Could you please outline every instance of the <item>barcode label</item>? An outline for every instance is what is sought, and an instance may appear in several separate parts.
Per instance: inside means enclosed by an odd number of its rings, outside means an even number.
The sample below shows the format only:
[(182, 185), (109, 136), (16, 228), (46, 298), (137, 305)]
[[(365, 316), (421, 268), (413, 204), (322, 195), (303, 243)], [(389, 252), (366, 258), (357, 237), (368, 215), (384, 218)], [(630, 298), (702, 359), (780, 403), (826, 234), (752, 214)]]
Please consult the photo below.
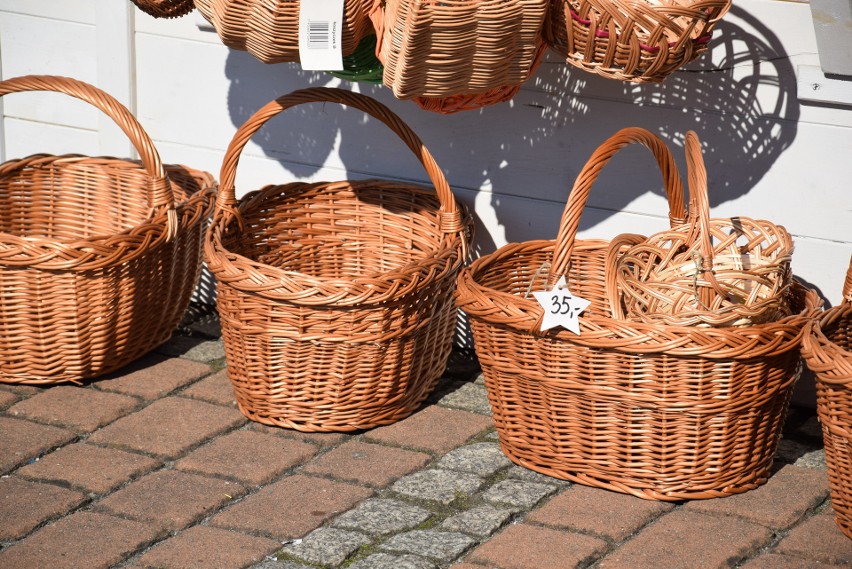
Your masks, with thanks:
[(308, 49), (329, 49), (331, 41), (331, 23), (327, 21), (316, 22), (311, 20), (308, 24), (308, 41), (307, 43)]
[(299, 50), (301, 66), (305, 70), (315, 70), (338, 71), (343, 69), (342, 42), (343, 16), (344, 0), (303, 0), (299, 5)]

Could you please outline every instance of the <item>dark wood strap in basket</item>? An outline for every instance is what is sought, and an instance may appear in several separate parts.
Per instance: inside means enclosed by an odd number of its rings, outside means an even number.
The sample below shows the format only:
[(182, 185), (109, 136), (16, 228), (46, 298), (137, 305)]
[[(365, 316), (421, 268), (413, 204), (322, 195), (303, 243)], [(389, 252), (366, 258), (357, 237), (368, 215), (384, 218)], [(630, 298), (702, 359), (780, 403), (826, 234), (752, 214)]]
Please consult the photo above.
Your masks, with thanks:
[(42, 91), (56, 92), (74, 97), (90, 104), (106, 114), (127, 136), (139, 154), (142, 164), (151, 181), (146, 189), (148, 200), (153, 212), (167, 212), (167, 239), (174, 237), (178, 229), (178, 220), (175, 208), (174, 195), (164, 167), (151, 139), (130, 111), (115, 98), (90, 84), (68, 77), (41, 75), (30, 75), (0, 81), (0, 97), (9, 94), (25, 92)]
[(384, 123), (410, 148), (425, 169), (433, 185), (440, 203), (439, 220), (442, 233), (455, 234), (463, 232), (466, 228), (460, 208), (443, 173), (431, 154), (418, 137), (400, 118), (384, 105), (369, 97), (356, 93), (334, 88), (318, 87), (298, 90), (270, 102), (260, 109), (238, 129), (227, 149), (220, 172), (220, 189), (217, 197), (215, 217), (221, 216), (226, 210), (240, 220), (235, 193), (236, 170), (243, 148), (255, 133), (269, 120), (284, 110), (297, 105), (318, 102), (332, 102), (359, 109)]
[(669, 218), (672, 226), (684, 223), (686, 219), (683, 186), (674, 160), (668, 148), (660, 138), (644, 129), (633, 126), (619, 131), (598, 147), (586, 163), (577, 178), (572, 189), (565, 209), (562, 216), (556, 240), (553, 263), (549, 273), (549, 285), (555, 283), (559, 276), (567, 274), (579, 225), (580, 217), (585, 206), (592, 186), (603, 168), (618, 151), (631, 144), (638, 143), (648, 148), (653, 154), (662, 173), (669, 206)]

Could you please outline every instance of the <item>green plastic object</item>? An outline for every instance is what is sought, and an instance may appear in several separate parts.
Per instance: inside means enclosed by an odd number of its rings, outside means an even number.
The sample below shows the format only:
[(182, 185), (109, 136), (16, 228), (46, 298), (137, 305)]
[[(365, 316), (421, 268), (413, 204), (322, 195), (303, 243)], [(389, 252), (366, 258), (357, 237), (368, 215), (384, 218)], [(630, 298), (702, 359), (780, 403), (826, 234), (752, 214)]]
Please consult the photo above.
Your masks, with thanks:
[(376, 36), (373, 34), (365, 37), (361, 40), (353, 53), (343, 58), (344, 71), (327, 71), (333, 76), (351, 81), (372, 83), (376, 84), (382, 82), (384, 67), (375, 55), (376, 45)]

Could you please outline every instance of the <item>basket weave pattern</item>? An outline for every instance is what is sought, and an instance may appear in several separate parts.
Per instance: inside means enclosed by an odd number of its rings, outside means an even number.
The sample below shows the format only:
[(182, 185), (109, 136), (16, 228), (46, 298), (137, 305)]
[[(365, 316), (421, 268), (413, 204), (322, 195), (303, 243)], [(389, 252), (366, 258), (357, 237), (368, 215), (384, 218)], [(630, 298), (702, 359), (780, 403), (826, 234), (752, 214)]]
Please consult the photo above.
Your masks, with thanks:
[[(675, 500), (721, 497), (752, 489), (767, 481), (793, 385), (800, 371), (798, 349), (805, 325), (818, 308), (817, 294), (794, 284), (791, 308), (795, 314), (775, 322), (739, 328), (705, 328), (665, 325), (613, 319), (608, 300), (612, 281), (604, 270), (609, 241), (575, 239), (579, 218), (592, 184), (603, 166), (622, 147), (635, 141), (652, 149), (663, 172), (672, 223), (684, 223), (683, 191), (671, 156), (659, 138), (641, 129), (624, 129), (595, 151), (573, 186), (556, 241), (533, 241), (508, 245), (473, 262), (459, 277), (458, 304), (470, 317), (477, 352), (483, 370), (501, 446), (510, 459), (526, 467), (553, 476), (650, 499)], [(529, 296), (531, 280), (541, 280), (543, 271), (549, 284), (564, 275), (573, 294), (593, 301), (580, 320), (581, 335), (564, 330), (538, 331), (543, 313), (539, 304)]]
[(149, 138), (129, 112), (113, 98), (87, 84), (61, 77), (29, 76), (0, 82), (0, 95), (29, 91), (54, 91), (82, 99), (108, 114), (127, 134), (142, 157), (142, 162), (103, 157), (36, 155), (4, 163), (0, 169), (0, 286), (5, 291), (0, 297), (0, 382), (46, 384), (96, 377), (123, 366), (167, 340), (187, 308), (201, 266), (200, 248), (216, 185), (209, 174), (178, 166), (163, 166)]
[[(226, 155), (216, 216), (205, 246), (208, 263), (219, 284), (218, 304), (230, 376), (241, 411), (255, 421), (306, 431), (348, 431), (390, 423), (413, 413), (434, 387), (447, 362), (457, 315), (453, 300), (456, 276), (466, 255), (470, 230), (468, 218), (456, 203), (440, 169), (415, 134), (384, 106), (364, 96), (339, 90), (318, 88), (297, 91), (270, 103), (240, 127)], [(420, 159), (433, 183), (435, 190), (405, 183), (376, 180), (268, 186), (235, 202), (233, 184), (237, 159), (244, 144), (270, 117), (298, 103), (335, 102), (362, 110), (387, 124)]]
[(852, 538), (852, 262), (851, 258), (844, 288), (844, 301), (824, 313), (817, 324), (811, 326), (803, 341), (802, 354), (808, 366), (816, 374), (817, 409), (822, 428), (832, 505), (838, 525), (847, 537)]
[(625, 2), (614, 0), (554, 0), (550, 5), (545, 31), (548, 44), (570, 64), (605, 77), (632, 82), (658, 82), (705, 51), (714, 27), (731, 6), (730, 0), (678, 0)]
[(156, 18), (174, 18), (183, 16), (191, 12), (195, 7), (194, 0), (131, 0), (140, 10)]

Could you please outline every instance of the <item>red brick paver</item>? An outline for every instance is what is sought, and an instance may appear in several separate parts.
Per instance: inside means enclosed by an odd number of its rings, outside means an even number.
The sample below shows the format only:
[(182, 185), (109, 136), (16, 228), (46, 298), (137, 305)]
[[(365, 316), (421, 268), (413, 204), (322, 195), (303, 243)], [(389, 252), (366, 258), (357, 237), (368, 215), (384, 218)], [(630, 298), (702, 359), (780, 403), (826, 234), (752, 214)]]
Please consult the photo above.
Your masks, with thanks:
[(260, 485), (269, 481), (291, 468), (305, 461), (315, 454), (319, 450), (313, 445), (254, 431), (242, 430), (225, 435), (196, 450), (175, 465), (178, 469), (216, 475), (235, 479), (250, 485)]
[(86, 498), (82, 493), (47, 484), (32, 482), (13, 477), (0, 478), (0, 541), (9, 541), (23, 536), (45, 521), (63, 515), (69, 510), (81, 504)]
[(115, 449), (103, 448), (83, 443), (79, 443), (63, 447), (32, 464), (27, 465), (19, 470), (18, 474), (28, 478), (59, 482), (84, 489), (89, 492), (102, 494), (114, 489), (133, 478), (161, 466), (160, 462), (148, 457)]
[(424, 466), (432, 458), (428, 454), (355, 441), (350, 441), (328, 452), (305, 466), (303, 472), (330, 476), (337, 479), (356, 482), (375, 487), (384, 487), (400, 477), (410, 473)]
[(833, 515), (816, 515), (796, 527), (778, 543), (774, 551), (778, 553), (787, 554), (826, 563), (852, 566), (852, 539), (847, 538), (836, 525)]
[(685, 504), (684, 509), (704, 512), (738, 516), (775, 529), (783, 529), (789, 527), (800, 519), (808, 512), (823, 502), (828, 495), (828, 481), (824, 470), (787, 465), (771, 477), (766, 484), (756, 489), (738, 495), (712, 500), (697, 500)]
[(172, 530), (183, 528), (244, 493), (244, 488), (232, 482), (171, 470), (167, 470), (154, 473), (132, 483), (104, 499), (96, 505), (96, 509), (148, 523), (157, 527)]
[(18, 397), (14, 393), (7, 391), (0, 390), (0, 409), (9, 406), (18, 400)]
[(232, 385), (227, 374), (227, 370), (223, 369), (216, 373), (195, 383), (182, 392), (182, 395), (216, 404), (234, 407), (236, 407), (236, 402)]
[(465, 411), (431, 406), (397, 423), (370, 431), (365, 434), (367, 438), (380, 442), (418, 449), (423, 449), (438, 453), (444, 453), (462, 444), (494, 424), (492, 418)]
[(161, 533), (148, 525), (92, 512), (78, 512), (47, 526), (36, 533), (0, 552), (0, 567), (15, 568), (84, 569), (105, 569), (122, 561), (157, 538)]
[(643, 526), (664, 513), (670, 511), (674, 506), (668, 503), (645, 500), (624, 494), (579, 485), (575, 485), (556, 496), (539, 509), (532, 512), (527, 516), (526, 521), (563, 528), (593, 533), (614, 541), (622, 541)]
[(372, 491), (364, 487), (307, 476), (294, 475), (266, 487), (225, 511), (212, 518), (211, 525), (266, 535), (279, 539), (300, 538), (329, 519), (348, 509), (371, 495)]
[(20, 464), (38, 456), (48, 450), (64, 443), (74, 438), (75, 434), (67, 430), (54, 427), (36, 424), (29, 421), (0, 417), (0, 472), (5, 472)]
[(563, 531), (523, 524), (517, 524), (509, 527), (472, 551), (467, 559), (472, 562), (485, 564), (489, 567), (495, 566), (501, 569), (563, 569), (576, 567), (606, 551), (608, 545), (603, 540), (573, 532)]
[(817, 561), (791, 556), (768, 553), (755, 558), (741, 565), (741, 569), (840, 569), (842, 565), (827, 564)]
[(150, 453), (165, 458), (175, 458), (212, 437), (246, 422), (244, 418), (238, 411), (202, 402), (179, 397), (166, 397), (131, 415), (123, 418), (94, 433), (89, 439), (93, 444), (116, 445), (134, 450)]
[(267, 555), (280, 548), (281, 544), (277, 541), (204, 526), (195, 526), (159, 544), (140, 557), (132, 567), (166, 569), (205, 569), (245, 567), (261, 560)]
[(151, 354), (106, 379), (101, 380), (94, 384), (99, 389), (130, 395), (148, 400), (161, 397), (181, 387), (189, 384), (210, 372), (211, 368), (205, 364), (181, 358), (166, 358), (157, 354)]
[(107, 393), (80, 387), (59, 385), (46, 390), (9, 408), (6, 412), (11, 415), (29, 418), (42, 422), (60, 426), (64, 426), (79, 432), (90, 432), (130, 412), (140, 404), (137, 399), (117, 394)]
[(250, 422), (248, 428), (260, 432), (307, 442), (323, 447), (333, 446), (342, 443), (353, 436), (345, 433), (323, 432), (304, 432), (292, 429), (285, 429), (280, 427), (267, 425), (256, 422)]
[(732, 566), (737, 560), (746, 558), (770, 543), (773, 533), (765, 527), (732, 517), (706, 515), (701, 513), (678, 510), (665, 515), (653, 524), (643, 530), (600, 563), (600, 569), (658, 569), (662, 567), (669, 569), (712, 569)]

